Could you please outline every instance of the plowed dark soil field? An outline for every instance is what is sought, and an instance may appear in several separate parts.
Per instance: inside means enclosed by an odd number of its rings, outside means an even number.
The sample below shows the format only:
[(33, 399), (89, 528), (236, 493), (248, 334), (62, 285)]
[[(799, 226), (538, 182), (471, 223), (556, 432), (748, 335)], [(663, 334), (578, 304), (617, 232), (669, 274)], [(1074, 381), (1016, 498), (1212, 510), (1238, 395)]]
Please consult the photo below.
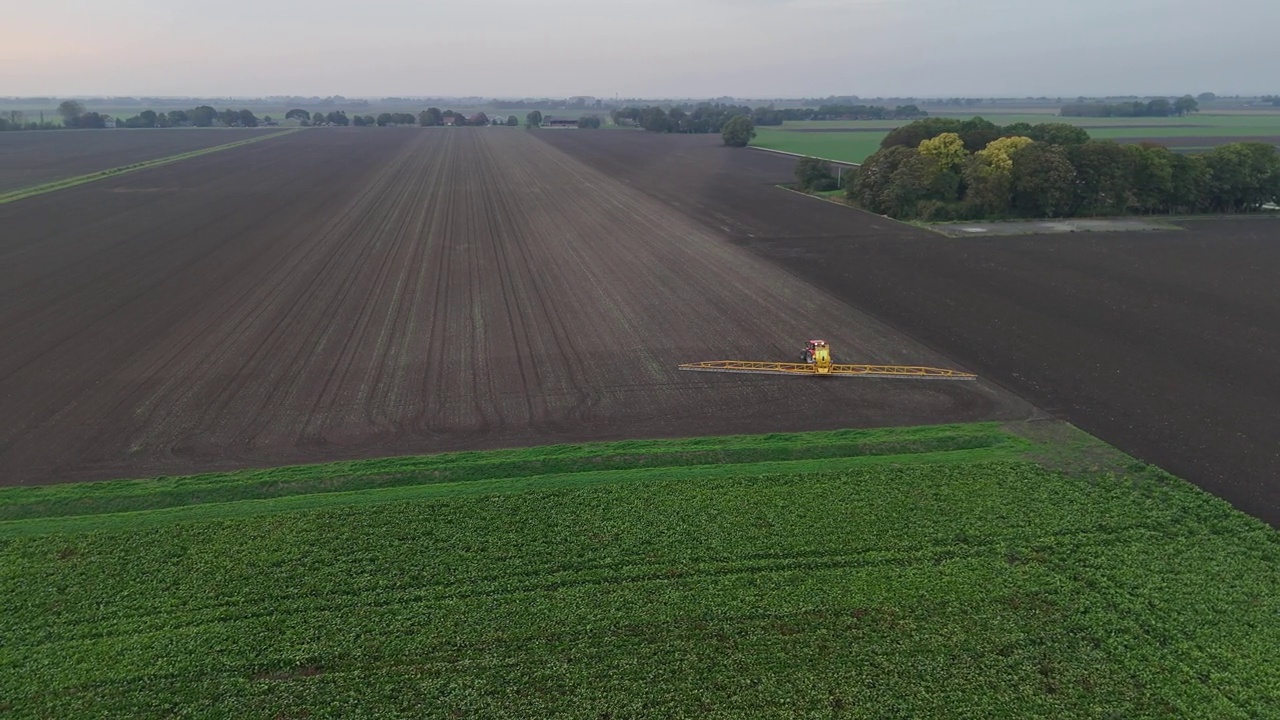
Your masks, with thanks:
[(184, 129), (53, 131), (0, 133), (0, 192), (8, 191), (238, 141), (259, 135), (279, 132), (279, 128), (241, 129)]
[(0, 400), (0, 477), (11, 484), (150, 475), (376, 455), (598, 439), (754, 432), (1029, 417), (1033, 407), (987, 383), (830, 380), (678, 373), (678, 362), (719, 359), (793, 359), (810, 336), (826, 336), (839, 360), (944, 365), (951, 363), (662, 202), (516, 129), (313, 130), (0, 206)]
[(1230, 219), (1187, 222), (1185, 231), (950, 239), (876, 216), (771, 187), (790, 180), (795, 160), (764, 153), (726, 149), (713, 137), (657, 137), (638, 132), (598, 133), (541, 134), (542, 139), (660, 201), (674, 205), (797, 275), (1129, 453), (1182, 476), (1273, 525), (1280, 526), (1280, 376), (1274, 366), (1280, 355), (1280, 219)]

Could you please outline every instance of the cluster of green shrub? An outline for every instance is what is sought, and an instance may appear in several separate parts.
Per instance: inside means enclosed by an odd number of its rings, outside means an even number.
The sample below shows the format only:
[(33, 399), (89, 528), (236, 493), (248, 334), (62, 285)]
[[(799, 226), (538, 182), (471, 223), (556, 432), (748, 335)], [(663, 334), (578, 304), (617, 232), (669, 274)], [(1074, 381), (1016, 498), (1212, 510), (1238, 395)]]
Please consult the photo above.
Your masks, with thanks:
[(1246, 142), (1227, 144), (1200, 155), (1179, 154), (1152, 143), (1128, 145), (1092, 140), (1084, 129), (1060, 123), (996, 125), (983, 119), (928, 118), (894, 130), (882, 142), (881, 149), (866, 160), (846, 187), (847, 198), (867, 210), (897, 218), (936, 221), (1030, 217), (1062, 217), (1170, 213), (1231, 213), (1256, 211), (1280, 198), (1280, 154), (1268, 143)]
[(795, 170), (796, 183), (794, 187), (803, 192), (816, 193), (833, 191), (839, 188), (840, 182), (831, 164), (819, 158), (811, 157), (804, 157), (798, 163)]

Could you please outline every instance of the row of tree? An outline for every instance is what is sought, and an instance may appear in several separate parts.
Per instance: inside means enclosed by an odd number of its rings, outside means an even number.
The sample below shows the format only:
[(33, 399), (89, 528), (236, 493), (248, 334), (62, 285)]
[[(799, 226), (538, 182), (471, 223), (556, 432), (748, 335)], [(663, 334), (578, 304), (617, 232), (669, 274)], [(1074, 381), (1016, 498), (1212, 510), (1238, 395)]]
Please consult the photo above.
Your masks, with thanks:
[(332, 111), (328, 113), (310, 113), (304, 109), (294, 109), (287, 112), (284, 118), (298, 120), (301, 125), (370, 126), (384, 127), (389, 126), (417, 125), (425, 127), (439, 126), (449, 124), (456, 126), (472, 125), (481, 126), (495, 125), (518, 126), (518, 119), (514, 115), (492, 119), (482, 112), (469, 117), (459, 112), (431, 107), (416, 114), (385, 112), (375, 116), (371, 114), (358, 115), (348, 118), (343, 111)]
[(947, 117), (928, 118), (901, 126), (889, 132), (881, 142), (881, 148), (898, 146), (916, 147), (923, 141), (945, 133), (953, 133), (959, 136), (968, 152), (975, 152), (983, 149), (992, 141), (1001, 137), (1019, 135), (1030, 137), (1034, 140), (1061, 145), (1079, 144), (1091, 139), (1085, 129), (1064, 123), (1050, 123), (1032, 124), (1021, 122), (1000, 126), (979, 116), (964, 120)]
[[(578, 129), (597, 129), (601, 127), (602, 121), (598, 114), (581, 115), (576, 122)], [(525, 123), (525, 127), (531, 129), (541, 127), (545, 120), (547, 119), (540, 110), (535, 109), (526, 114)], [(505, 124), (516, 127), (517, 123), (515, 116), (510, 116)]]
[(912, 104), (890, 108), (885, 106), (863, 105), (825, 104), (815, 108), (798, 108), (778, 109), (763, 107), (752, 110), (750, 114), (754, 124), (764, 126), (775, 126), (787, 121), (866, 120), (885, 120), (908, 119), (927, 117), (929, 113)]
[(269, 115), (261, 121), (248, 110), (230, 110), (219, 111), (209, 106), (201, 106), (188, 110), (174, 110), (163, 113), (150, 110), (145, 110), (134, 116), (119, 122), (111, 116), (87, 110), (79, 101), (64, 101), (58, 108), (61, 123), (28, 120), (21, 111), (10, 111), (0, 118), (0, 130), (42, 130), (68, 128), (75, 129), (100, 129), (115, 126), (134, 128), (159, 128), (193, 126), (206, 127), (216, 124), (244, 127), (255, 127), (262, 122), (270, 122)]
[(269, 124), (274, 121), (268, 115), (260, 119), (251, 111), (247, 109), (236, 110), (226, 109), (219, 111), (209, 106), (199, 106), (188, 111), (176, 110), (161, 114), (151, 110), (146, 110), (117, 124), (129, 128), (204, 127), (223, 125), (230, 127), (257, 127), (262, 124)]
[[(221, 124), (231, 127), (255, 127), (272, 119), (268, 116), (260, 120), (248, 109), (237, 110), (227, 109), (219, 111), (207, 104), (186, 110), (173, 110), (163, 113), (148, 109), (115, 124), (130, 128), (203, 127)], [(83, 104), (73, 99), (60, 103), (58, 111), (66, 128), (103, 128), (114, 122), (114, 118), (94, 112), (87, 111)]]
[[(112, 123), (129, 128), (207, 127), (218, 125), (233, 127), (256, 127), (263, 124), (272, 125), (276, 123), (268, 114), (260, 119), (248, 109), (219, 111), (207, 104), (187, 110), (175, 110), (160, 112), (147, 109), (128, 119), (117, 122), (109, 116), (87, 110), (80, 101), (68, 100), (60, 104), (58, 111), (63, 123), (28, 121), (23, 113), (13, 110), (0, 118), (0, 131), (67, 128), (96, 129), (109, 127)], [(408, 113), (386, 113), (348, 117), (344, 111), (312, 112), (298, 107), (285, 112), (285, 119), (298, 121), (300, 125), (363, 126), (412, 125), (432, 126), (448, 124), (459, 125), (479, 125), (502, 124), (516, 127), (519, 121), (514, 115), (492, 121), (482, 112), (470, 117), (452, 110), (442, 110), (432, 107), (415, 115)]]
[(355, 116), (354, 120), (346, 115), (345, 111), (332, 111), (325, 113), (319, 111), (313, 112), (299, 108), (289, 109), (285, 114), (285, 120), (297, 120), (301, 126), (316, 125), (327, 125), (346, 126), (352, 124), (363, 125), (365, 119), (373, 116)]
[(668, 111), (659, 106), (629, 107), (614, 110), (611, 114), (615, 124), (635, 126), (651, 132), (668, 133), (720, 133), (730, 119), (737, 116), (750, 116), (752, 111), (750, 107), (721, 104), (703, 104), (692, 107), (675, 106)]
[(929, 114), (914, 105), (899, 106), (891, 109), (883, 106), (848, 104), (825, 104), (818, 107), (777, 109), (770, 107), (751, 108), (744, 105), (704, 103), (695, 105), (675, 105), (668, 110), (658, 106), (632, 106), (613, 110), (611, 114), (616, 124), (636, 126), (651, 132), (672, 133), (720, 133), (729, 119), (738, 116), (748, 117), (754, 126), (776, 126), (788, 121), (833, 120), (871, 120), (904, 119), (925, 117)]
[(1155, 144), (1122, 145), (1109, 141), (1093, 141), (1084, 132), (1065, 132), (1057, 123), (1037, 126), (1006, 128), (977, 151), (959, 132), (902, 133), (921, 138), (914, 144), (884, 141), (883, 148), (865, 161), (845, 188), (848, 198), (868, 210), (898, 218), (933, 221), (1035, 217), (1058, 217), (1166, 213), (1230, 213), (1254, 211), (1280, 198), (1280, 154), (1267, 143), (1233, 143), (1201, 155), (1184, 155)]
[(508, 110), (520, 108), (555, 111), (564, 110), (603, 109), (604, 101), (598, 98), (587, 96), (576, 96), (567, 99), (545, 98), (501, 99), (492, 99), (490, 103), (492, 107), (501, 110)]
[(1114, 103), (1088, 102), (1077, 102), (1068, 104), (1062, 107), (1059, 114), (1065, 117), (1159, 117), (1182, 116), (1199, 111), (1199, 101), (1189, 94), (1177, 99), (1157, 98), (1146, 101), (1137, 101)]
[(9, 110), (0, 115), (0, 132), (7, 131), (57, 129), (63, 126), (44, 119), (42, 113), (38, 119), (28, 119), (24, 111), (14, 110)]

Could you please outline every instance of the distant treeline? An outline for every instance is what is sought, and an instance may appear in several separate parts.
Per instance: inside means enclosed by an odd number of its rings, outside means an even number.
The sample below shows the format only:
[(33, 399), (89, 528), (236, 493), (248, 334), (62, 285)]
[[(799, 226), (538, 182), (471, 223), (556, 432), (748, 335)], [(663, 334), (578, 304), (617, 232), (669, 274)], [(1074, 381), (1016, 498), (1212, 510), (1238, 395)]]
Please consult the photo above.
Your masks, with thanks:
[(786, 121), (867, 120), (891, 120), (927, 117), (928, 113), (913, 105), (898, 106), (891, 109), (885, 106), (865, 105), (823, 105), (816, 108), (775, 109), (767, 108), (757, 108), (750, 113), (754, 124), (763, 126), (780, 125)]
[(428, 127), (445, 125), (462, 126), (469, 125), (480, 126), (497, 125), (518, 126), (518, 119), (514, 115), (490, 119), (483, 111), (470, 116), (448, 109), (442, 110), (434, 106), (417, 114), (384, 112), (375, 116), (371, 114), (348, 116), (343, 111), (319, 112), (310, 113), (304, 109), (291, 109), (285, 115), (285, 119), (297, 119), (301, 125), (358, 126), (375, 126), (379, 127), (413, 125)]
[(1165, 98), (1157, 98), (1146, 101), (1136, 101), (1115, 103), (1087, 102), (1079, 102), (1068, 104), (1062, 107), (1059, 114), (1065, 117), (1158, 117), (1181, 116), (1199, 111), (1199, 101), (1188, 94), (1172, 101)]
[(693, 105), (676, 105), (667, 110), (659, 106), (633, 106), (612, 110), (611, 115), (616, 124), (636, 126), (652, 132), (677, 133), (719, 133), (730, 118), (741, 115), (749, 117), (754, 125), (775, 126), (787, 121), (820, 120), (879, 120), (924, 117), (929, 114), (913, 105), (900, 106), (893, 109), (880, 106), (856, 105), (823, 105), (817, 108), (776, 109), (769, 107), (752, 108), (744, 105), (704, 103)]
[(719, 133), (730, 118), (740, 115), (750, 115), (752, 111), (750, 107), (719, 104), (703, 104), (695, 106), (674, 106), (668, 111), (659, 106), (629, 107), (618, 109), (611, 112), (612, 120), (618, 125), (639, 127), (651, 132), (668, 133)]
[(61, 129), (63, 124), (41, 119), (37, 120), (27, 118), (26, 113), (16, 110), (9, 110), (0, 116), (0, 131), (36, 130)]
[[(930, 118), (894, 130), (882, 142), (881, 149), (865, 161), (846, 188), (848, 198), (868, 210), (897, 218), (934, 221), (1036, 217), (1058, 217), (1169, 213), (1231, 213), (1255, 211), (1280, 198), (1280, 155), (1272, 144), (1247, 142), (1228, 144), (1201, 155), (1182, 155), (1151, 143), (1128, 145), (1092, 140), (1084, 129), (1060, 123), (997, 125), (980, 118), (963, 121), (947, 118)], [(802, 170), (813, 178), (813, 169), (807, 165)]]
[(542, 98), (528, 98), (516, 100), (493, 99), (490, 104), (493, 108), (501, 110), (524, 109), (553, 110), (571, 110), (602, 109), (605, 105), (603, 100), (594, 97), (580, 96), (566, 99)]
[(241, 127), (256, 127), (263, 123), (272, 124), (271, 117), (267, 116), (260, 120), (248, 109), (219, 111), (210, 106), (204, 105), (189, 109), (160, 112), (147, 109), (130, 118), (120, 121), (113, 117), (88, 110), (80, 101), (69, 100), (61, 103), (57, 109), (62, 123), (29, 121), (21, 111), (10, 111), (6, 117), (0, 117), (0, 130), (100, 129), (115, 127), (140, 128), (207, 127), (218, 125)]
[[(191, 97), (187, 98), (114, 96), (90, 97), (79, 100), (86, 105), (96, 105), (120, 108), (129, 107), (151, 108), (166, 107), (176, 107), (180, 109), (196, 104), (205, 105), (225, 104), (222, 100), (227, 100), (231, 104), (240, 104), (248, 100), (253, 104), (267, 104), (283, 106), (308, 104), (323, 107), (364, 107), (370, 105), (369, 101), (362, 99), (350, 99), (340, 95), (326, 97), (312, 96), (270, 96), (254, 98), (241, 98)], [(24, 103), (52, 105), (59, 102), (58, 97), (36, 96), (10, 98)], [(384, 98), (385, 102), (389, 103), (403, 99), (397, 98)]]
[[(0, 131), (12, 130), (73, 129), (197, 127), (254, 127), (279, 124), (269, 114), (259, 118), (248, 109), (219, 111), (207, 104), (189, 109), (160, 112), (148, 109), (123, 121), (87, 110), (82, 103), (73, 100), (63, 102), (58, 110), (62, 123), (29, 121), (21, 111), (10, 111), (0, 118)], [(418, 125), (426, 126), (445, 125), (481, 125), (500, 124), (515, 126), (519, 123), (514, 115), (491, 121), (484, 112), (469, 116), (450, 110), (442, 110), (432, 107), (415, 115), (410, 113), (388, 113), (348, 116), (345, 111), (313, 112), (298, 107), (285, 112), (285, 119), (296, 120), (303, 126), (371, 126)]]

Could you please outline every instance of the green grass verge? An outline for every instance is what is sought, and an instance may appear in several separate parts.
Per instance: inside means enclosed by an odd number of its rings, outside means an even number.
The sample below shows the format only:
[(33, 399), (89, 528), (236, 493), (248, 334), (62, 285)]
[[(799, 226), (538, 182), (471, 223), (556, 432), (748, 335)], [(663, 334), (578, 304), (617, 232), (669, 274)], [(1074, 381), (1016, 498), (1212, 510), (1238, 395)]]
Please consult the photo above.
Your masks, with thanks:
[(0, 194), (0, 204), (7, 203), (123, 174), (233, 148), (289, 134), (298, 130), (291, 129), (275, 133), (267, 134), (215, 146), (104, 170), (92, 173), (10, 191)]
[[(401, 457), (141, 480), (127, 480), (0, 489), (0, 537), (12, 529), (12, 520), (46, 520), (75, 516), (95, 516), (187, 506), (410, 486), (446, 485), (487, 480), (510, 480), (567, 474), (675, 468), (686, 471), (691, 468), (787, 461), (809, 461), (981, 450), (1000, 458), (1007, 447), (1021, 447), (1021, 442), (990, 423), (920, 427), (664, 440), (641, 440)], [(797, 471), (812, 469), (802, 464)]]
[(0, 522), (0, 711), (7, 717), (976, 717), (1273, 717), (1280, 684), (1280, 534), (1175, 478), (1131, 460), (1068, 426), (1047, 422), (1008, 429), (992, 424), (888, 430), (585, 445), (334, 464), (176, 479), (104, 483), (95, 503), (74, 502), (98, 486), (1, 490), (0, 502), (23, 518)]

